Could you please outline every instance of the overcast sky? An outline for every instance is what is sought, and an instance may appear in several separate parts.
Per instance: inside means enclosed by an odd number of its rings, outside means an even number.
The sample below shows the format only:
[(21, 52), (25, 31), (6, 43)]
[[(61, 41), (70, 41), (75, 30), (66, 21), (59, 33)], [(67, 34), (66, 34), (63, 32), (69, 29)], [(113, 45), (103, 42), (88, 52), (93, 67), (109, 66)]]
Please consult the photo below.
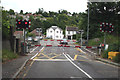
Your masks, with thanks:
[(72, 13), (75, 12), (79, 13), (80, 12), (85, 12), (85, 11), (87, 8), (87, 0), (2, 0), (1, 3), (1, 4), (5, 9), (6, 10), (12, 9), (16, 12), (20, 12), (20, 10), (23, 10), (24, 14), (25, 12), (29, 12), (36, 13), (34, 12), (38, 11), (39, 8), (43, 8), (45, 12), (46, 10), (47, 12), (50, 11), (58, 12), (58, 10), (65, 9), (63, 10), (67, 10), (67, 11)]

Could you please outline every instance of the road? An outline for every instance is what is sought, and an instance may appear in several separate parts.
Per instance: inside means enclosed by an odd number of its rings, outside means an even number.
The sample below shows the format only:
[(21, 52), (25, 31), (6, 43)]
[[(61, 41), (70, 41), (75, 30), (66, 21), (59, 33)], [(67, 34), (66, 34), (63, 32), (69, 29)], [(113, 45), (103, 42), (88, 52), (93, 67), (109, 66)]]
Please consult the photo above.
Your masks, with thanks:
[[(21, 71), (17, 77), (18, 78), (62, 78), (79, 79), (77, 80), (81, 79), (81, 78), (86, 80), (87, 79), (93, 80), (97, 78), (110, 78), (114, 79), (119, 77), (118, 74), (119, 74), (118, 72), (119, 68), (115, 66), (108, 64), (95, 60), (87, 55), (88, 54), (83, 53), (80, 48), (66, 47), (53, 47), (55, 46), (59, 44), (57, 41), (41, 41), (42, 46), (43, 45), (50, 44), (55, 45), (52, 47), (44, 47), (44, 45), (41, 49), (41, 47), (36, 48), (35, 54), (38, 53), (37, 56), (36, 56), (29, 61)], [(72, 41), (71, 44), (69, 41), (69, 45), (73, 45)]]

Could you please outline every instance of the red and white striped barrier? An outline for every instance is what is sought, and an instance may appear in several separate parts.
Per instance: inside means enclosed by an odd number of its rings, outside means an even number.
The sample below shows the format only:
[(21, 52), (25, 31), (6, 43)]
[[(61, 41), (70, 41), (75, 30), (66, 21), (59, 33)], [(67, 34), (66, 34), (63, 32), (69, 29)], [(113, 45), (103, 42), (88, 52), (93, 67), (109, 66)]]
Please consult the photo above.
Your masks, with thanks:
[(52, 47), (52, 45), (46, 45), (46, 47)]
[[(76, 42), (76, 40), (67, 40), (67, 42)], [(54, 40), (43, 40), (46, 41), (56, 41)], [(62, 40), (56, 40), (59, 41), (64, 41)]]
[(43, 45), (39, 44), (37, 45), (28, 45), (31, 46), (38, 46), (38, 47), (42, 46), (49, 47), (67, 47), (80, 48), (92, 48), (90, 49), (102, 48), (100, 47), (88, 46), (73, 46), (60, 44), (56, 46), (50, 45)]

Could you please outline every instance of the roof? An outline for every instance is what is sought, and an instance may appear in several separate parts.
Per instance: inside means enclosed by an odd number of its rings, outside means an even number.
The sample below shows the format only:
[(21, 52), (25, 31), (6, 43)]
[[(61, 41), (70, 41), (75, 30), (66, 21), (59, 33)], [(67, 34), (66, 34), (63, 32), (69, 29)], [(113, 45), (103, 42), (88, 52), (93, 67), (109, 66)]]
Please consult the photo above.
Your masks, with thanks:
[(69, 31), (77, 31), (78, 29), (78, 27), (66, 27), (66, 30)]
[(35, 31), (37, 30), (35, 28), (34, 30), (29, 33), (31, 33), (36, 34), (34, 35), (39, 36), (39, 32)]
[(14, 34), (14, 36), (18, 35), (18, 34), (22, 36), (23, 35), (23, 31), (15, 31)]
[(51, 27), (47, 29), (47, 30), (51, 28), (54, 30), (58, 28), (59, 29), (62, 31), (64, 31), (62, 29), (56, 26), (51, 26)]

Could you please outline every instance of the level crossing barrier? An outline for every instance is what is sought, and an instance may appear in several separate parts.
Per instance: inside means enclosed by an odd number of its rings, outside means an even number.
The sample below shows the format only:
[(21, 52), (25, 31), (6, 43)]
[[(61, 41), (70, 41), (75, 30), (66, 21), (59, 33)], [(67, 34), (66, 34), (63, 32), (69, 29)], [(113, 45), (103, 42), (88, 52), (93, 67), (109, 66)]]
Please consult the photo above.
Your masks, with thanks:
[(78, 48), (87, 48), (96, 49), (100, 49), (102, 47), (89, 46), (79, 46), (67, 45), (59, 44), (55, 46), (53, 45), (47, 45), (49, 44), (43, 45), (40, 44), (36, 45), (26, 45), (28, 46), (32, 46), (32, 47), (36, 46), (41, 47), (41, 46), (48, 47), (65, 47)]

